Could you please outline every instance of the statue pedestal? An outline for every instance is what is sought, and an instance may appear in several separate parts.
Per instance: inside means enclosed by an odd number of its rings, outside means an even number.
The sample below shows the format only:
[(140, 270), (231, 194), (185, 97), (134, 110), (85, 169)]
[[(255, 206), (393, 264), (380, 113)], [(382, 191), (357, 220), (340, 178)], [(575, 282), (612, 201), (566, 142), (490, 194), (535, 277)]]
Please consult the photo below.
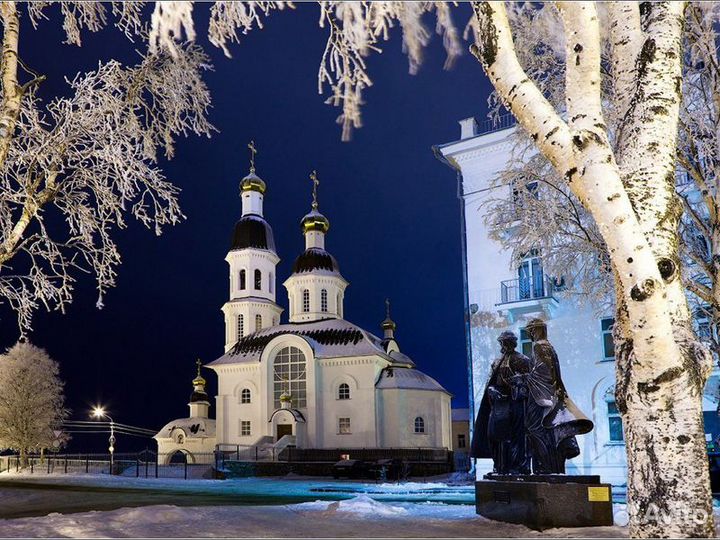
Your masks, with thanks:
[(599, 476), (572, 476), (556, 474), (546, 475), (499, 475), (489, 474), (484, 476), (484, 480), (476, 481), (476, 513), (493, 520), (526, 525), (525, 526), (537, 530), (560, 527), (613, 526), (612, 498), (610, 485), (601, 483)]

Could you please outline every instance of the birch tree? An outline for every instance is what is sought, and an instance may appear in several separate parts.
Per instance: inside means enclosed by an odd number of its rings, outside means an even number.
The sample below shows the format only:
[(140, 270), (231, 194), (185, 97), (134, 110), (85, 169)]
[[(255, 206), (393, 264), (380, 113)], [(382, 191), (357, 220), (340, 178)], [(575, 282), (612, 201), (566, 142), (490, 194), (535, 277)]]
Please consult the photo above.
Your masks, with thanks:
[[(715, 156), (720, 145), (717, 116), (720, 81), (716, 24), (720, 21), (720, 9), (716, 3), (690, 4), (686, 11), (687, 21), (684, 31), (683, 99), (681, 104), (678, 149), (678, 170), (676, 188), (683, 205), (683, 215), (680, 221), (680, 256), (682, 277), (701, 339), (708, 344), (717, 357), (720, 353), (718, 334), (720, 323), (720, 280), (715, 266), (720, 227), (718, 222), (717, 163)], [(534, 143), (521, 129), (512, 133), (513, 149), (506, 167), (493, 181), (494, 193), (480, 208), (493, 238), (510, 251), (515, 263), (533, 248), (543, 254), (543, 266), (550, 275), (563, 276), (566, 287), (562, 294), (590, 302), (604, 313), (612, 308), (614, 292), (612, 285), (613, 278), (606, 246), (592, 218), (547, 160), (536, 152)], [(519, 58), (526, 71), (544, 74), (538, 85), (551, 102), (563, 108), (563, 73), (556, 68), (563, 52), (556, 36), (562, 32), (562, 23), (552, 10), (538, 10), (526, 4), (514, 4), (508, 8), (508, 17), (523, 51), (535, 51), (534, 55), (521, 54)], [(490, 117), (498, 122), (503, 111), (501, 102), (495, 92), (490, 98)], [(608, 94), (616, 91), (611, 71), (602, 70), (603, 87)], [(611, 132), (615, 132), (618, 120), (610, 110), (605, 119)], [(602, 62), (609, 66), (609, 46), (605, 35)], [(507, 227), (512, 227), (514, 234), (506, 234)]]
[[(162, 52), (140, 56), (136, 65), (124, 66), (116, 61), (100, 62), (96, 69), (68, 79), (69, 94), (43, 102), (36, 93), (46, 77), (24, 62), (19, 48), (21, 21), (28, 31), (45, 23), (46, 2), (17, 5), (13, 2), (0, 3), (2, 30), (2, 55), (0, 65), (0, 298), (16, 311), (21, 334), (31, 329), (31, 316), (38, 307), (62, 310), (72, 301), (75, 280), (84, 273), (94, 277), (98, 294), (98, 307), (102, 307), (104, 293), (115, 284), (120, 255), (113, 237), (115, 230), (125, 227), (130, 216), (159, 235), (165, 226), (177, 223), (184, 218), (178, 202), (179, 189), (165, 177), (158, 165), (160, 154), (172, 158), (174, 138), (191, 133), (209, 135), (212, 129), (206, 118), (210, 97), (201, 76), (209, 61), (198, 46), (177, 45), (172, 56)], [(109, 6), (98, 3), (60, 3), (68, 43), (81, 45), (81, 31), (95, 31), (107, 25)], [(116, 25), (131, 38), (148, 40), (140, 5), (118, 3), (111, 5)]]
[(53, 441), (59, 439), (53, 431), (60, 431), (62, 422), (66, 419), (68, 412), (64, 407), (63, 383), (59, 376), (59, 366), (44, 350), (26, 342), (19, 342), (0, 356), (0, 448), (8, 448), (19, 452), (22, 465), (27, 465), (27, 453), (53, 447)]
[[(601, 71), (601, 26), (595, 3), (558, 3), (565, 39), (565, 102), (562, 111), (548, 100), (520, 64), (504, 4), (491, 1), (474, 5), (478, 24), (478, 39), (472, 53), (478, 58), (502, 100), (593, 219), (607, 247), (614, 276), (616, 304), (616, 400), (624, 421), (628, 453), (628, 502), (631, 536), (711, 536), (714, 532), (701, 403), (702, 388), (711, 369), (711, 356), (693, 334), (691, 317), (680, 273), (678, 224), (683, 208), (675, 190), (675, 162), (682, 84), (682, 31), (685, 2), (671, 2), (642, 4), (620, 2), (607, 4), (607, 32), (610, 48), (610, 65), (618, 91), (612, 96), (603, 95)], [(605, 120), (606, 98), (610, 100), (619, 121), (616, 133), (610, 134)]]

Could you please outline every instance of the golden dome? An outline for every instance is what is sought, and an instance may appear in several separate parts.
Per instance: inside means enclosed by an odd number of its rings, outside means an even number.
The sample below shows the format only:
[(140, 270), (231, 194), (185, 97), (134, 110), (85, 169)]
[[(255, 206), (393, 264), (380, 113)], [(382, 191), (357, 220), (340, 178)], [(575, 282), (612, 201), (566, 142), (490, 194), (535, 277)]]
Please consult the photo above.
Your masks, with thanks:
[(243, 178), (241, 182), (240, 187), (241, 192), (252, 191), (256, 191), (262, 194), (264, 194), (266, 190), (266, 183), (253, 172), (255, 171), (251, 171), (248, 175)]
[(314, 209), (301, 219), (301, 225), (304, 233), (312, 231), (319, 231), (324, 233), (328, 232), (330, 225), (327, 218), (316, 210)]
[(199, 358), (196, 361), (197, 370), (197, 374), (195, 378), (193, 379), (192, 384), (195, 386), (203, 386), (206, 384), (206, 380), (201, 376), (201, 370), (202, 364)]

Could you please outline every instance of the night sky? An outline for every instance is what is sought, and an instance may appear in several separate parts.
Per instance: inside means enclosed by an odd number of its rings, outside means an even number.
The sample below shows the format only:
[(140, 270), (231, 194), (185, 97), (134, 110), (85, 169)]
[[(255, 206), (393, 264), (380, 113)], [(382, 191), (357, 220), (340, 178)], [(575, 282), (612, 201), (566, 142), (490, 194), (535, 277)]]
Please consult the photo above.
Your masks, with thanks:
[[(434, 158), (430, 146), (459, 139), (458, 120), (470, 116), (485, 117), (490, 86), (476, 60), (466, 53), (449, 72), (442, 69), (445, 56), (440, 37), (434, 36), (419, 75), (409, 75), (398, 29), (383, 49), (368, 60), (374, 86), (365, 92), (364, 127), (355, 131), (351, 143), (340, 142), (340, 127), (334, 122), (340, 111), (323, 103), (325, 98), (317, 94), (317, 71), (328, 31), (318, 28), (318, 5), (301, 3), (294, 11), (273, 12), (262, 31), (253, 31), (232, 47), (230, 60), (206, 41), (208, 5), (196, 5), (196, 19), (199, 41), (210, 55), (215, 68), (205, 76), (214, 102), (209, 118), (219, 131), (210, 139), (193, 136), (177, 140), (175, 159), (160, 162), (169, 179), (182, 188), (180, 202), (188, 220), (157, 237), (134, 220), (116, 235), (123, 258), (116, 287), (104, 297), (105, 309), (97, 310), (93, 280), (80, 275), (74, 301), (65, 314), (38, 312), (30, 339), (60, 363), (72, 419), (85, 419), (92, 403), (104, 403), (116, 421), (157, 429), (171, 419), (186, 416), (196, 357), (207, 363), (223, 354), (224, 326), (221, 308), (228, 295), (227, 253), (233, 227), (242, 212), (237, 185), (248, 169), (247, 141), (254, 139), (258, 147), (257, 172), (266, 181), (265, 216), (273, 228), (280, 262), (277, 274), (278, 303), (285, 308), (288, 300), (281, 282), (288, 277), (293, 260), (305, 248), (298, 221), (309, 210), (311, 185), (307, 174), (318, 169), (320, 209), (332, 223), (325, 246), (338, 259), (341, 271), (350, 284), (345, 297), (345, 318), (379, 336), (385, 297), (390, 297), (400, 348), (454, 395), (453, 407), (467, 406), (460, 212), (455, 173)], [(68, 91), (64, 77), (95, 68), (99, 59), (136, 63), (136, 46), (113, 27), (96, 34), (84, 32), (82, 48), (63, 44), (62, 22), (54, 7), (36, 31), (22, 17), (20, 58), (48, 77), (40, 92), (45, 99)], [(19, 336), (13, 314), (1, 309), (0, 347), (10, 347)], [(456, 24), (462, 29), (471, 14), (467, 4), (453, 11)], [(119, 440), (118, 452), (148, 442)], [(216, 394), (216, 376), (208, 369), (209, 395)], [(73, 447), (83, 446), (85, 439), (77, 435)]]

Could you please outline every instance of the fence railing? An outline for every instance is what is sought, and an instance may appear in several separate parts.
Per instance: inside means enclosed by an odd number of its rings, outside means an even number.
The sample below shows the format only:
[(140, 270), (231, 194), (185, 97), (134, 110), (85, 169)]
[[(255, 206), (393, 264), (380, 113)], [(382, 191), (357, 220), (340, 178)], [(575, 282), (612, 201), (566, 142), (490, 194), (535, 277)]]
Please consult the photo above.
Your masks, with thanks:
[(507, 113), (500, 115), (496, 118), (488, 118), (478, 123), (477, 132), (478, 135), (482, 135), (509, 128), (516, 125), (517, 121), (512, 113)]
[(553, 280), (549, 277), (543, 274), (542, 279), (515, 279), (502, 281), (500, 291), (500, 304), (516, 302), (533, 299), (552, 297), (555, 290)]
[(216, 453), (194, 454), (158, 454), (154, 452), (147, 451), (138, 453), (106, 454), (64, 454), (28, 455), (24, 460), (18, 455), (0, 456), (0, 473), (11, 472), (21, 472), (33, 474), (103, 474), (130, 477), (159, 478), (182, 478), (186, 479), (213, 478), (218, 458)]

